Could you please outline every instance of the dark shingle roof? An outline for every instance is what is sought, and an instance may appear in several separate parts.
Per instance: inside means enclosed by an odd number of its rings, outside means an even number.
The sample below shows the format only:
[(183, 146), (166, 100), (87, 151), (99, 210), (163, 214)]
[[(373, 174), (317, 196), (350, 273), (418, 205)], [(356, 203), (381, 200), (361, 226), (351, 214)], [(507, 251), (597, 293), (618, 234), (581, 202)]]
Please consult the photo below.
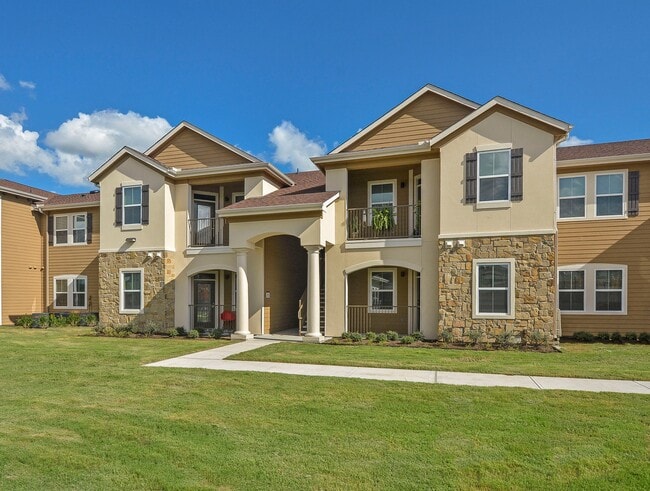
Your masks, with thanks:
[(52, 192), (46, 191), (42, 189), (30, 186), (13, 181), (5, 179), (0, 179), (0, 186), (5, 188), (12, 189), (19, 192), (32, 194), (40, 196), (47, 198), (57, 196), (57, 194)]
[(95, 204), (99, 205), (100, 197), (99, 191), (91, 191), (91, 192), (71, 194), (67, 195), (56, 195), (48, 199), (45, 203), (45, 208), (52, 206), (71, 205), (78, 204), (80, 205)]
[(575, 146), (557, 147), (557, 161), (580, 159), (585, 159), (603, 157), (608, 157), (650, 153), (650, 139), (635, 140), (583, 145)]

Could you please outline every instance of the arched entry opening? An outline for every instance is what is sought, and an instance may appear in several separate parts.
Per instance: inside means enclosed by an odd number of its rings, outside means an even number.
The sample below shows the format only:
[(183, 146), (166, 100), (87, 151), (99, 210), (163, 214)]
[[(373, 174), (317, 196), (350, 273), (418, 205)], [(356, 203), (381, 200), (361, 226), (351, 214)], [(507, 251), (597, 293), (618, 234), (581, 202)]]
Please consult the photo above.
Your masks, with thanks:
[(235, 331), (237, 287), (236, 273), (226, 270), (207, 270), (195, 274), (190, 277), (190, 321), (191, 329), (195, 329), (201, 332), (210, 332), (215, 329), (220, 329), (227, 333)]

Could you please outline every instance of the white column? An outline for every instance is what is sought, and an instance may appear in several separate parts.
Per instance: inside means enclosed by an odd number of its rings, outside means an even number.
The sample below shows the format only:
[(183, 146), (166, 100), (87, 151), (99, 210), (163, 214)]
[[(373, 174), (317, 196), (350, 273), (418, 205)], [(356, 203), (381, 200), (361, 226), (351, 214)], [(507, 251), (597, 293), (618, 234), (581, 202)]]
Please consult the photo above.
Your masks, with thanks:
[(308, 253), (308, 263), (307, 308), (308, 312), (307, 323), (307, 330), (306, 337), (319, 339), (323, 338), (320, 331), (320, 265), (319, 252), (322, 247), (318, 246), (304, 246)]
[(254, 337), (249, 330), (249, 306), (248, 302), (249, 298), (247, 270), (247, 265), (248, 249), (240, 249), (236, 250), (237, 264), (237, 293), (236, 330), (231, 337), (233, 339), (251, 339)]

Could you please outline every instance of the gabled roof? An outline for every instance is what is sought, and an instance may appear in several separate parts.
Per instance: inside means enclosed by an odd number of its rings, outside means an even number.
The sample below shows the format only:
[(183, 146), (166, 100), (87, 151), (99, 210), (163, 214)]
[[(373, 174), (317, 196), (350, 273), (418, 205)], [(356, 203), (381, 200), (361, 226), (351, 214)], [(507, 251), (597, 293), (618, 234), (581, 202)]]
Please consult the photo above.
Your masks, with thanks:
[(609, 157), (650, 154), (650, 139), (633, 140), (593, 144), (573, 146), (558, 147), (556, 160), (560, 161), (603, 158)]
[(431, 84), (427, 84), (402, 102), (369, 125), (331, 151), (330, 154), (335, 154), (341, 152), (354, 143), (361, 139), (380, 126), (393, 116), (426, 93), (432, 93), (441, 96), (465, 106), (471, 109), (477, 109), (479, 104)]
[(123, 157), (128, 155), (159, 172), (160, 172), (166, 175), (174, 175), (173, 169), (166, 166), (154, 159), (134, 149), (125, 146), (115, 154), (101, 166), (92, 173), (88, 178), (91, 182), (96, 182), (99, 177), (107, 171)]
[(151, 155), (171, 141), (178, 133), (185, 129), (192, 131), (209, 140), (223, 147), (240, 156), (245, 160), (252, 162), (261, 162), (258, 158), (224, 141), (186, 121), (182, 121), (159, 140), (144, 152), (147, 155)]
[(46, 191), (42, 189), (5, 179), (0, 179), (0, 191), (19, 196), (37, 200), (44, 200), (50, 197), (57, 196), (57, 194), (52, 192)]

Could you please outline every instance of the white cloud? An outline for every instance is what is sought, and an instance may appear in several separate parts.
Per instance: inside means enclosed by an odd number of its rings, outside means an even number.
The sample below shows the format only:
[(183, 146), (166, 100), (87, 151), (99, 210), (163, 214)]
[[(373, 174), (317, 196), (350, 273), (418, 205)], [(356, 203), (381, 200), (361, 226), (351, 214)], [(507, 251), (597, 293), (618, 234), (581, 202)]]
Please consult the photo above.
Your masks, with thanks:
[(589, 139), (582, 139), (576, 136), (569, 136), (566, 140), (559, 145), (560, 146), (573, 146), (584, 145), (593, 144), (594, 142), (593, 140)]
[(0, 75), (0, 90), (10, 90), (11, 88), (11, 86), (5, 77), (1, 74)]
[(30, 81), (26, 81), (20, 80), (19, 83), (20, 87), (23, 88), (33, 90), (36, 88), (36, 84), (35, 83)]
[(285, 164), (289, 164), (294, 168), (301, 170), (315, 170), (314, 164), (310, 161), (309, 157), (320, 156), (326, 152), (326, 145), (322, 142), (310, 139), (289, 121), (282, 121), (279, 125), (275, 127), (269, 135), (269, 141), (275, 146), (274, 159), (278, 162)]
[(150, 118), (133, 112), (121, 113), (110, 109), (90, 114), (80, 113), (77, 117), (63, 123), (54, 131), (47, 134), (45, 140), (46, 147), (38, 144), (39, 134), (25, 129), (23, 123), (26, 118), (24, 111), (7, 116), (0, 114), (0, 169), (20, 174), (27, 170), (37, 171), (51, 176), (64, 185), (87, 185), (87, 176), (124, 145), (143, 151), (172, 128), (164, 118)]

